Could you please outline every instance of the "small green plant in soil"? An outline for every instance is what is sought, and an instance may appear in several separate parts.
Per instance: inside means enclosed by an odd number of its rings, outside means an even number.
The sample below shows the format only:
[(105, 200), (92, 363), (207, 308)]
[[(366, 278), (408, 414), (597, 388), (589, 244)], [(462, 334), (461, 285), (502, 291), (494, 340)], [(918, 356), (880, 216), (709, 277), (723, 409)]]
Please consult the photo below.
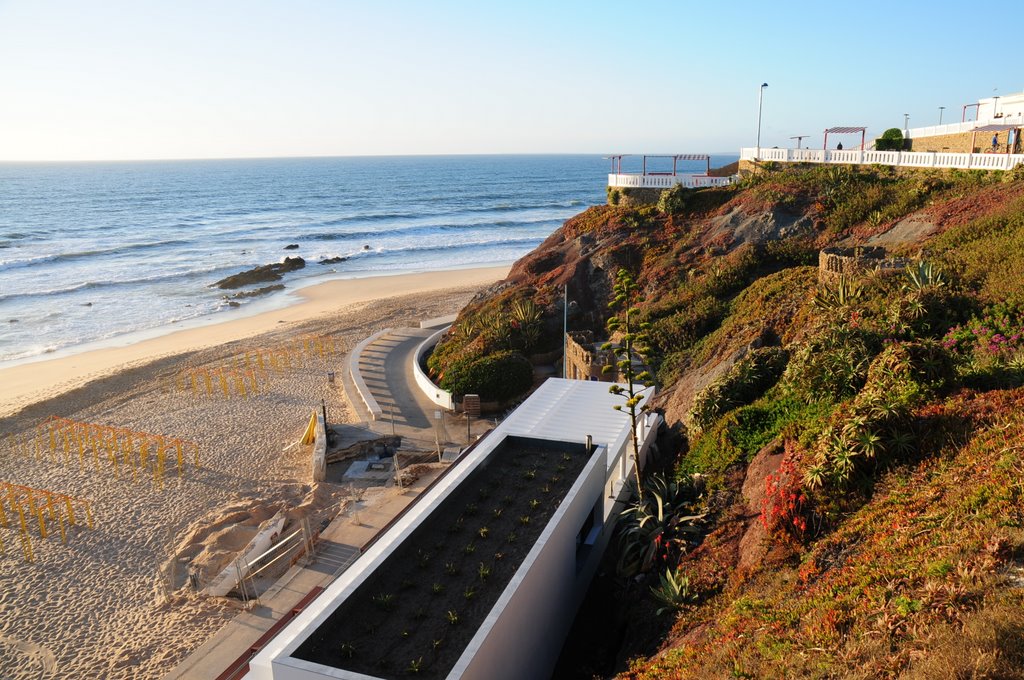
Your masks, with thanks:
[(503, 513), (503, 509), (501, 508), (496, 508), (492, 511), (492, 515), (496, 520), (500, 518)]
[(529, 502), (529, 506), (531, 510), (535, 510), (539, 508), (541, 504), (541, 501), (537, 499), (533, 499)]
[(480, 563), (478, 570), (478, 575), (481, 581), (486, 581), (489, 577), (491, 573), (491, 568), (483, 563)]
[(463, 549), (464, 554), (471, 555), (475, 553), (476, 547), (474, 543), (468, 543)]
[(449, 575), (453, 575), (457, 574), (458, 570), (457, 563), (449, 561), (445, 563), (444, 569), (445, 573)]
[(340, 653), (343, 657), (351, 659), (355, 656), (356, 650), (354, 645), (346, 642), (341, 644), (339, 648)]
[(464, 511), (464, 515), (469, 516), (473, 516), (477, 514), (478, 510), (478, 506), (474, 503), (471, 503), (466, 506)]
[(528, 525), (530, 523), (530, 519), (529, 515), (522, 515), (519, 519), (520, 524), (524, 526)]
[(443, 584), (439, 583), (433, 583), (431, 589), (433, 594), (438, 595), (442, 594), (444, 592), (444, 588)]
[(446, 613), (446, 618), (449, 624), (453, 626), (459, 624), (459, 616), (456, 610), (448, 610)]
[(416, 658), (418, 659), (411, 660), (407, 668), (407, 672), (413, 674), (419, 673), (422, 669), (423, 663), (422, 657)]
[(490, 531), (487, 526), (482, 526), (484, 527), (480, 527), (477, 533), (481, 539), (486, 539), (488, 536)]
[(545, 494), (546, 494), (550, 493), (551, 489), (550, 485), (545, 485), (541, 487), (541, 492)]
[(510, 544), (512, 544), (516, 542), (518, 537), (517, 536), (515, 532), (513, 531), (508, 534), (506, 538), (506, 542)]
[(443, 638), (439, 639), (433, 639), (431, 643), (432, 650), (436, 652), (438, 650), (443, 646), (444, 640)]
[(474, 598), (476, 594), (476, 590), (471, 586), (469, 586), (464, 589), (463, 595), (466, 600), (470, 600)]
[(531, 469), (523, 472), (523, 478), (527, 480), (533, 480), (536, 476), (536, 469)]
[(390, 593), (380, 593), (372, 598), (374, 603), (383, 610), (388, 611), (392, 609), (394, 605), (394, 595)]

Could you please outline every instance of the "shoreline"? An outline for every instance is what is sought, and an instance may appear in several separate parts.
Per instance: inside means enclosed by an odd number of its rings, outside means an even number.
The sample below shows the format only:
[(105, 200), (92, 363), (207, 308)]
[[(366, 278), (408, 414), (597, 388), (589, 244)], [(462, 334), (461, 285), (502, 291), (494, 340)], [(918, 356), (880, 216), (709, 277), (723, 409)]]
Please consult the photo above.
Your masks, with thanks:
[(0, 417), (6, 416), (33, 402), (127, 368), (158, 359), (233, 342), (275, 330), (285, 330), (292, 326), (373, 301), (410, 294), (436, 292), (451, 288), (482, 287), (503, 279), (511, 269), (510, 265), (385, 275), (318, 282), (289, 291), (294, 303), (262, 310), (237, 318), (208, 320), (218, 315), (203, 317), (204, 321), (185, 327), (166, 326), (142, 333), (143, 337), (120, 344), (117, 338), (79, 346), (80, 350), (61, 356), (43, 356), (0, 367), (0, 382), (5, 386), (0, 401)]

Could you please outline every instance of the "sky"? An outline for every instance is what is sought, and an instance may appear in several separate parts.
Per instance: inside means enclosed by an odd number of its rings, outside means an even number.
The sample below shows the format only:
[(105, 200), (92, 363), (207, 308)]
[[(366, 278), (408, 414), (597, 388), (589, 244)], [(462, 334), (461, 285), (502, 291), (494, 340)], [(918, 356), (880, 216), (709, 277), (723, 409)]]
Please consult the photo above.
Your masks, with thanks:
[(792, 146), (791, 135), (811, 135), (803, 144), (821, 145), (821, 130), (834, 125), (867, 126), (872, 137), (891, 127), (932, 125), (945, 105), (944, 122), (959, 121), (962, 104), (1024, 90), (1018, 44), (1004, 35), (982, 35), (1007, 19), (994, 9), (991, 22), (957, 2), (698, 2), (691, 0), (628, 2), (533, 0), (411, 1), (290, 0), (286, 1), (0, 0), (0, 160), (79, 160), (424, 154), (538, 153), (675, 153), (732, 152), (756, 142), (759, 86), (765, 81), (761, 129), (761, 146)]

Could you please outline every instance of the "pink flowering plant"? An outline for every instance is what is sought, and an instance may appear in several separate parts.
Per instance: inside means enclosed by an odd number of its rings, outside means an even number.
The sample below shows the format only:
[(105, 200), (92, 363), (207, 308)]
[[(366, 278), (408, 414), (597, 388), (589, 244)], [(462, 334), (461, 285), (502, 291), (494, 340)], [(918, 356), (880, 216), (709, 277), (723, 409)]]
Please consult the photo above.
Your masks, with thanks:
[(988, 307), (980, 317), (976, 316), (965, 324), (956, 326), (948, 331), (942, 341), (944, 347), (963, 358), (985, 364), (996, 364), (1008, 362), (1020, 357), (1024, 348), (1024, 311), (1017, 305), (1000, 304)]

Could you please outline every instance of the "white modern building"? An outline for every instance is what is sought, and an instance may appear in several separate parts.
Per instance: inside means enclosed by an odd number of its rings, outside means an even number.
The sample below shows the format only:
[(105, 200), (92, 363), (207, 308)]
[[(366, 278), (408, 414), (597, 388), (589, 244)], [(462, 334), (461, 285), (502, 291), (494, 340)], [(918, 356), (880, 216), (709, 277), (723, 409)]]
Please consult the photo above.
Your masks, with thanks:
[[(434, 677), (498, 680), (548, 677), (607, 543), (628, 490), (625, 483), (633, 474), (629, 415), (613, 409), (624, 400), (608, 392), (608, 383), (549, 379), (488, 436), (469, 451), (400, 518), (390, 529), (250, 662), (249, 680), (322, 680), (326, 678), (366, 679), (404, 676), (409, 670), (402, 666), (372, 675), (310, 660), (310, 643), (340, 645), (342, 640), (323, 640), (332, 631), (331, 614), (357, 619), (359, 614), (345, 609), (347, 599), (372, 577), (378, 582), (398, 566), (391, 560), (419, 527), (432, 528), (431, 516), (440, 517), (447, 512), (446, 500), (458, 498), (494, 464), (517, 454), (518, 446), (540, 446), (582, 457), (576, 467), (580, 470), (535, 540), (490, 609), (465, 646), (455, 650), (457, 662), (432, 672)], [(642, 465), (653, 442), (661, 416), (647, 413), (638, 428)], [(506, 491), (513, 493), (510, 479)]]

